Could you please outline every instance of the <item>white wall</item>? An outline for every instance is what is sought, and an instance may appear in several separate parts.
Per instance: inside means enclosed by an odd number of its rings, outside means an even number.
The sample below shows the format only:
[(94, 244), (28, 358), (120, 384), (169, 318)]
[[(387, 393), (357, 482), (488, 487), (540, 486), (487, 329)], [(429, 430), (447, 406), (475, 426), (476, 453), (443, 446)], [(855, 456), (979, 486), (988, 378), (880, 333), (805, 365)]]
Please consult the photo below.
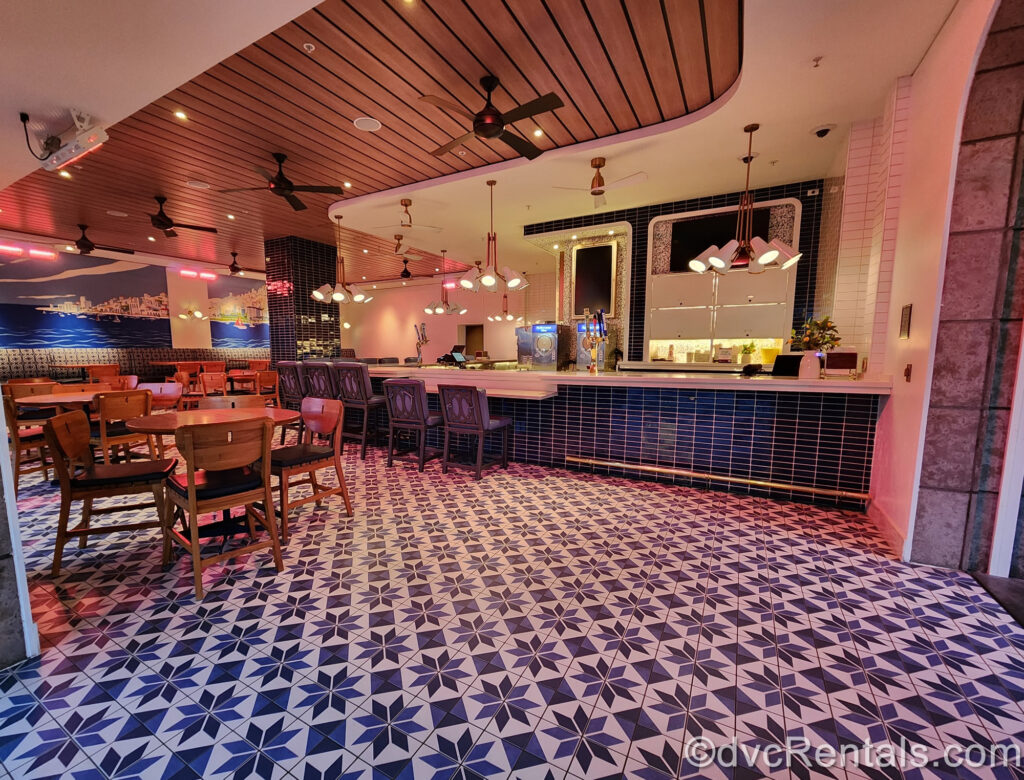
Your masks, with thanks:
[(211, 326), (209, 320), (194, 319), (182, 320), (177, 315), (183, 311), (190, 309), (206, 313), (208, 308), (208, 296), (207, 281), (182, 277), (176, 269), (168, 268), (166, 272), (172, 344), (176, 348), (212, 348)]
[[(896, 239), (883, 371), (894, 376), (894, 390), (881, 412), (876, 432), (869, 513), (898, 550), (908, 557), (916, 509), (926, 408), (929, 394), (942, 276), (944, 269), (952, 193), (964, 109), (977, 58), (996, 4), (996, 0), (960, 0), (912, 77), (906, 158)], [(903, 304), (913, 304), (911, 339), (898, 340), (898, 329)], [(905, 382), (902, 373), (906, 364), (913, 364), (912, 381)]]
[[(458, 325), (484, 325), (484, 347), (494, 359), (516, 359), (515, 323), (493, 323), (487, 321), (487, 315), (500, 313), (502, 305), (501, 293), (473, 293), (458, 289), (449, 291), (449, 299), (469, 307), (466, 315), (426, 315), (423, 310), (427, 304), (440, 298), (440, 286), (437, 281), (415, 283), (373, 291), (374, 300), (367, 304), (346, 304), (340, 306), (342, 320), (350, 323), (351, 329), (341, 329), (342, 348), (355, 348), (358, 357), (397, 357), (400, 361), (416, 354), (414, 324), (426, 323), (429, 342), (423, 349), (424, 362), (433, 362), (458, 342)], [(509, 313), (526, 315), (527, 291), (509, 293)]]

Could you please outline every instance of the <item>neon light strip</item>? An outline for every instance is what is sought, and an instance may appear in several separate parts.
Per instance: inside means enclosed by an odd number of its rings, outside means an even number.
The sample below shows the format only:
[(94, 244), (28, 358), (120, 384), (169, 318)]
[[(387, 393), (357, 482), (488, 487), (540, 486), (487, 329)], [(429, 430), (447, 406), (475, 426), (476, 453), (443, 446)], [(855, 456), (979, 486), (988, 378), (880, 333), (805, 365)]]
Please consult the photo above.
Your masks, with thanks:
[(13, 245), (0, 244), (0, 253), (8, 255), (16, 256), (20, 256), (23, 252), (22, 247)]
[(57, 255), (56, 252), (47, 250), (33, 249), (29, 249), (29, 255), (34, 258), (45, 259), (51, 260), (56, 259)]
[(179, 272), (180, 276), (188, 278), (198, 278), (199, 274), (197, 271), (190, 269), (181, 269)]

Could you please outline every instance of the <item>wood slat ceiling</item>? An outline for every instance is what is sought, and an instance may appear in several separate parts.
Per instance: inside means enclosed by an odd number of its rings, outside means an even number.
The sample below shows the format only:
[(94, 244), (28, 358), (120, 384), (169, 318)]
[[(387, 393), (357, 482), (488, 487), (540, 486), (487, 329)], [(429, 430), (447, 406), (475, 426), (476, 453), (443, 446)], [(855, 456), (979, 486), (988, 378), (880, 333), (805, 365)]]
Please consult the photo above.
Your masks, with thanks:
[[(108, 129), (110, 141), (71, 170), (70, 181), (40, 170), (0, 192), (0, 228), (74, 239), (74, 223), (86, 222), (94, 242), (228, 264), (233, 249), (247, 267), (262, 267), (263, 240), (292, 234), (333, 244), (333, 230), (325, 212), (334, 195), (301, 194), (309, 209), (295, 213), (284, 201), (265, 192), (221, 194), (215, 190), (260, 185), (254, 164), (272, 170), (271, 151), (287, 152), (286, 174), (296, 183), (351, 185), (348, 194), (362, 195), (487, 165), (515, 156), (505, 144), (474, 140), (440, 159), (429, 151), (468, 130), (468, 121), (417, 99), (424, 94), (440, 95), (475, 113), (485, 102), (477, 80), (488, 71), (501, 79), (494, 103), (502, 111), (551, 91), (562, 97), (565, 107), (516, 124), (515, 130), (546, 150), (620, 133), (682, 116), (709, 104), (735, 83), (741, 65), (742, 0), (329, 0)], [(402, 266), (391, 241), (345, 230), (351, 275), (393, 279)], [(148, 225), (156, 193), (168, 196), (167, 214), (178, 221), (218, 227), (217, 236), (181, 230), (177, 239), (167, 239)], [(376, 117), (384, 126), (376, 133), (358, 131), (351, 122), (358, 116)], [(414, 273), (429, 273), (439, 264), (435, 255), (409, 262)], [(188, 180), (208, 182), (213, 188), (201, 191), (185, 185)], [(174, 118), (176, 109), (188, 113), (187, 122)]]

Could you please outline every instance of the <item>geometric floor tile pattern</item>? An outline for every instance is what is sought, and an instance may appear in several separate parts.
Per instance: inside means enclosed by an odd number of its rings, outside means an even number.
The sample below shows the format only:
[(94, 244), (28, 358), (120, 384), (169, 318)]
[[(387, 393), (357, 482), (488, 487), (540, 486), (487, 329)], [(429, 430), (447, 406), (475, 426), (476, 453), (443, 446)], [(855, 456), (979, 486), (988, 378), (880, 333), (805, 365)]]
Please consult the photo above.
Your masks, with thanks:
[[(1012, 769), (869, 768), (772, 767), (749, 756), (770, 746), (902, 744), (936, 758), (944, 745), (1010, 745), (1024, 739), (1024, 632), (964, 573), (900, 563), (862, 514), (807, 505), (513, 464), (475, 483), (461, 470), (444, 476), (435, 462), (422, 474), (403, 462), (388, 470), (378, 450), (359, 462), (351, 447), (344, 456), (356, 517), (343, 517), (338, 500), (296, 511), (281, 576), (265, 550), (206, 572), (206, 598), (195, 601), (187, 556), (164, 572), (153, 530), (95, 538), (85, 550), (69, 544), (60, 577), (51, 578), (56, 492), (34, 481), (25, 486), (19, 506), (34, 609), (45, 649), (40, 657), (0, 673), (0, 765), (12, 778), (299, 778), (306, 780), (393, 778), (514, 778), (1021, 777)], [(696, 738), (748, 750), (733, 766), (703, 766), (690, 750)]]

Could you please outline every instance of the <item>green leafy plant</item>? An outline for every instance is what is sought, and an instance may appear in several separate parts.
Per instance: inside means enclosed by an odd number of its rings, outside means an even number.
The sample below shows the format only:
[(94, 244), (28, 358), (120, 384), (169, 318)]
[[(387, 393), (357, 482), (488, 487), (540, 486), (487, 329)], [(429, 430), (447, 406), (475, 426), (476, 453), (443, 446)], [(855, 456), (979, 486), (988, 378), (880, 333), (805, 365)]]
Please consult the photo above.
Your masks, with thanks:
[(807, 320), (799, 330), (793, 328), (790, 343), (795, 351), (830, 351), (840, 345), (841, 340), (834, 322), (828, 317), (824, 317), (819, 320), (811, 318)]
[(741, 354), (750, 355), (754, 354), (757, 349), (756, 343), (754, 341), (741, 345)]

